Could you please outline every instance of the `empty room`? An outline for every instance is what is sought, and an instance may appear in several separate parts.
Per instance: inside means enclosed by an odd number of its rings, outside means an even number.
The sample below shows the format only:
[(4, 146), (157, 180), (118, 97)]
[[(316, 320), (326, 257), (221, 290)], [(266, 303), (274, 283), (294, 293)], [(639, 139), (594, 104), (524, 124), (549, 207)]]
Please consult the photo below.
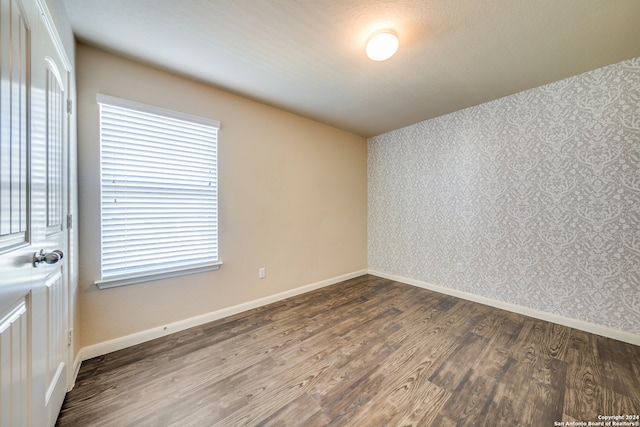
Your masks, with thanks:
[(304, 0), (0, 0), (0, 125), (0, 427), (101, 426), (640, 426), (640, 1), (634, 0)]

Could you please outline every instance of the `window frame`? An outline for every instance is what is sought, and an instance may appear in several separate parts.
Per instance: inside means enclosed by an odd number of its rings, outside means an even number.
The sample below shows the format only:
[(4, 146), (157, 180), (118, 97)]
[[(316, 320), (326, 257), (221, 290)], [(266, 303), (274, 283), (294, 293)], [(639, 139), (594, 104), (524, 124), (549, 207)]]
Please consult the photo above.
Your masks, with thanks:
[[(217, 153), (220, 125), (218, 121), (133, 101), (102, 94), (97, 94), (96, 99), (100, 109), (99, 116), (100, 124), (99, 128), (100, 176), (100, 271), (100, 278), (93, 283), (101, 289), (122, 286), (211, 271), (218, 270), (222, 264), (219, 255), (219, 226), (218, 203), (219, 198), (218, 183), (218, 160)], [(205, 126), (216, 130), (213, 142), (213, 158), (212, 173), (214, 185), (213, 192), (214, 220), (215, 225), (214, 242), (216, 259), (206, 262), (192, 262), (191, 264), (169, 268), (157, 268), (152, 271), (104, 276), (104, 256), (103, 252), (105, 236), (104, 204), (103, 195), (105, 188), (103, 181), (103, 153), (103, 106), (131, 110), (136, 113), (148, 114), (200, 126)]]

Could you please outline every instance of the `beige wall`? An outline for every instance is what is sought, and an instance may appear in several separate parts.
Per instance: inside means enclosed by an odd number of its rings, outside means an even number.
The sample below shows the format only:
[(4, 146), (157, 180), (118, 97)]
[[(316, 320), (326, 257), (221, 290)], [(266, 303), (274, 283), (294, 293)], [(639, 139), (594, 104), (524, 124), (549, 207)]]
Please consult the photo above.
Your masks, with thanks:
[[(367, 149), (364, 138), (183, 78), (154, 69), (80, 44), (77, 49), (79, 177), (80, 293), (81, 345), (84, 347), (214, 311), (360, 270), (366, 269)], [(99, 276), (100, 237), (99, 208), (99, 126), (96, 93), (102, 93), (214, 119), (220, 121), (219, 160), (220, 255), (224, 265), (218, 271), (99, 291), (93, 283)], [(266, 267), (266, 279), (258, 279), (258, 267)]]

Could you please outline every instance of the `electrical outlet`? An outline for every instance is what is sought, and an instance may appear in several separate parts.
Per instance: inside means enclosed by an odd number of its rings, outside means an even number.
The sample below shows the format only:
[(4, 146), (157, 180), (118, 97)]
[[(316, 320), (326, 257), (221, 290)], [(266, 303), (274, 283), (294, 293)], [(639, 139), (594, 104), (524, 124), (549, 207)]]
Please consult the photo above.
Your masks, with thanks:
[(261, 279), (265, 278), (266, 274), (266, 271), (264, 267), (260, 267), (258, 273), (258, 277)]

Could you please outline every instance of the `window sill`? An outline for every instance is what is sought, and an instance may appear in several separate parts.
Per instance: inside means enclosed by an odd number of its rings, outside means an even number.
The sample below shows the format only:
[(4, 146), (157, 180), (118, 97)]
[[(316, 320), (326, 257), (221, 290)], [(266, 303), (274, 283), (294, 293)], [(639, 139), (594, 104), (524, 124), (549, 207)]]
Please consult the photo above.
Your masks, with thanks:
[(115, 287), (124, 286), (158, 280), (205, 272), (218, 270), (222, 266), (223, 262), (218, 262), (202, 266), (191, 267), (179, 270), (164, 271), (160, 272), (135, 276), (130, 276), (101, 280), (97, 280), (93, 283), (100, 289), (107, 289)]

